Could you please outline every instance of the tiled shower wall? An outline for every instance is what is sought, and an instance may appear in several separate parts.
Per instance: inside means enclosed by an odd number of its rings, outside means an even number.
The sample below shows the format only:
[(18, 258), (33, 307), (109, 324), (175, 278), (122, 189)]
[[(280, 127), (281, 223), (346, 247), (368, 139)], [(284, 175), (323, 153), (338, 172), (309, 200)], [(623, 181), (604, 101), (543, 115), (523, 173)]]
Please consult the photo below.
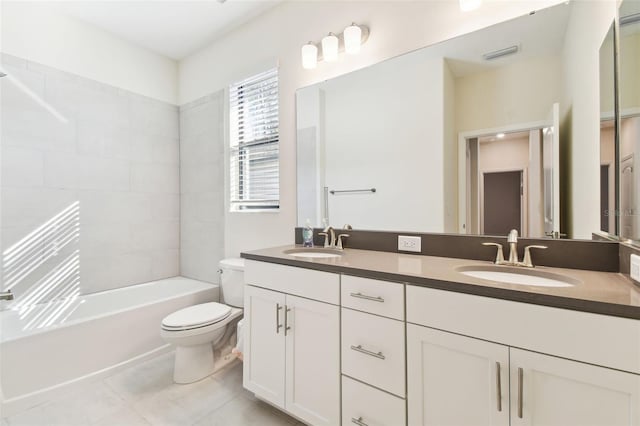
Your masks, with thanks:
[(214, 283), (219, 283), (218, 264), (224, 253), (224, 91), (218, 92), (181, 106), (180, 113), (181, 227), (181, 275), (188, 277)]
[(10, 75), (1, 79), (1, 215), (2, 275), (4, 288), (11, 288), (19, 301), (39, 302), (78, 293), (84, 294), (179, 275), (179, 113), (177, 107), (47, 67), (2, 54), (2, 67)]

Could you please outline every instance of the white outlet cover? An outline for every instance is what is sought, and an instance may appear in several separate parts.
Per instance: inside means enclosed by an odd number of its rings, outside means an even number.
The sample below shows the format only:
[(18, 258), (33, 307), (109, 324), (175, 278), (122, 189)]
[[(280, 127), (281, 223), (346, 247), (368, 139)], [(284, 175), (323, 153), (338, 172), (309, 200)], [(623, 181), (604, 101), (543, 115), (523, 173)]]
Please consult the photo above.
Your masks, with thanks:
[(633, 280), (640, 282), (640, 256), (632, 254), (631, 253), (630, 260), (630, 275)]
[(411, 236), (406, 236), (398, 235), (398, 250), (408, 252), (421, 252), (421, 237)]

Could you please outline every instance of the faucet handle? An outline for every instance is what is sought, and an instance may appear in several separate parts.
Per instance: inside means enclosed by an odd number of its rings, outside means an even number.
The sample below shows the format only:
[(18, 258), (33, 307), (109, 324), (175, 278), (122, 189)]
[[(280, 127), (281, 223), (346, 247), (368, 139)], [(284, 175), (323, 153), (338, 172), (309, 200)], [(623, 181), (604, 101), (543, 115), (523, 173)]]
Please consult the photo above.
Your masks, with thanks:
[(342, 237), (347, 238), (351, 236), (348, 234), (339, 234), (337, 238), (337, 249), (339, 250), (343, 250), (343, 244)]
[(329, 234), (326, 232), (320, 232), (317, 234), (325, 237), (324, 244), (324, 248), (328, 248), (330, 247), (329, 242)]
[(531, 245), (525, 247), (524, 260), (523, 258), (522, 266), (527, 267), (534, 267), (534, 266), (531, 259), (530, 249), (545, 249), (549, 248), (547, 246), (539, 245)]
[(510, 243), (517, 243), (518, 237), (518, 232), (516, 229), (512, 229), (509, 233), (507, 238), (507, 242)]
[(482, 245), (487, 246), (493, 246), (497, 247), (497, 252), (496, 257), (495, 264), (500, 264), (504, 263), (504, 257), (503, 248), (502, 244), (490, 242), (484, 242), (486, 243), (482, 243)]

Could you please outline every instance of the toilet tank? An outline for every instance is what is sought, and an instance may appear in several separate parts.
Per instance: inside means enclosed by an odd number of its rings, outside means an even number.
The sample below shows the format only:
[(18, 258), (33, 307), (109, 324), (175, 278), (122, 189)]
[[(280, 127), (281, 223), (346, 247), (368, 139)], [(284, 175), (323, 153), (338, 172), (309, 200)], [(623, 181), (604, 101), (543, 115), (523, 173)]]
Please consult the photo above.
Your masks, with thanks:
[(244, 259), (238, 258), (222, 259), (219, 264), (220, 270), (220, 284), (222, 292), (222, 298), (225, 304), (235, 307), (242, 308), (244, 303)]

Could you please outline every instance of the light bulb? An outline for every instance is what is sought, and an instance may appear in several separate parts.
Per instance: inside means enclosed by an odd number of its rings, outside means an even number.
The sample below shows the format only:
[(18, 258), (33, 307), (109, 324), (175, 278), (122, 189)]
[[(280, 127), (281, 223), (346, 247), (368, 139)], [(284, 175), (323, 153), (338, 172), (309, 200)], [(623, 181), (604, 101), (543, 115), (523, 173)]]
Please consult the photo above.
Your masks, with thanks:
[(345, 50), (347, 54), (354, 54), (359, 52), (361, 45), (362, 31), (360, 27), (353, 23), (345, 29), (343, 33), (344, 38)]
[(316, 68), (317, 64), (317, 59), (318, 49), (314, 43), (310, 42), (307, 44), (303, 45), (301, 49), (302, 63), (302, 67), (305, 69), (312, 69)]
[(322, 39), (322, 47), (323, 59), (327, 62), (332, 62), (338, 60), (338, 55), (339, 41), (338, 37), (333, 34), (334, 33), (330, 33)]

